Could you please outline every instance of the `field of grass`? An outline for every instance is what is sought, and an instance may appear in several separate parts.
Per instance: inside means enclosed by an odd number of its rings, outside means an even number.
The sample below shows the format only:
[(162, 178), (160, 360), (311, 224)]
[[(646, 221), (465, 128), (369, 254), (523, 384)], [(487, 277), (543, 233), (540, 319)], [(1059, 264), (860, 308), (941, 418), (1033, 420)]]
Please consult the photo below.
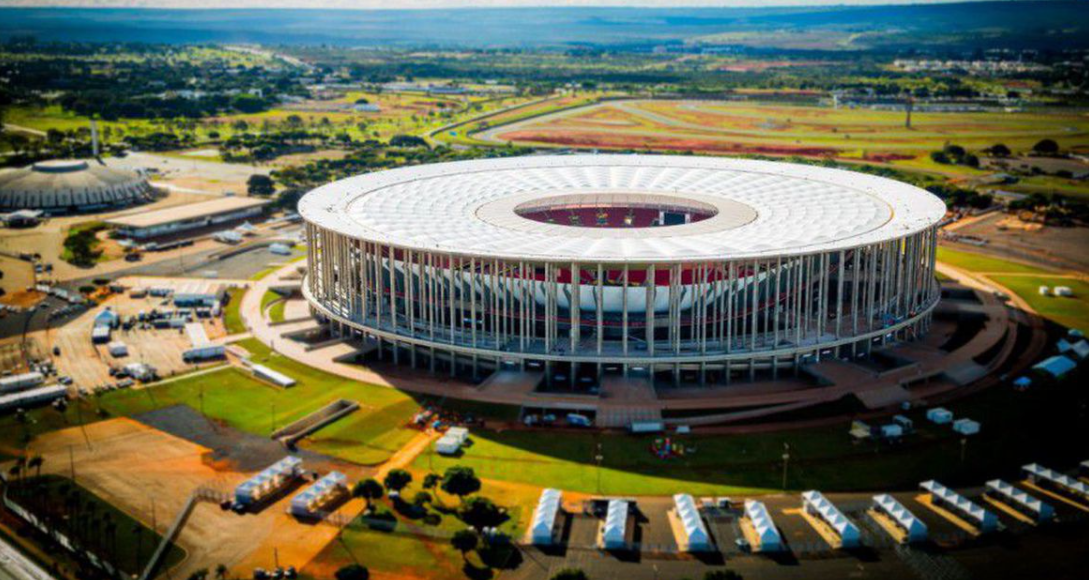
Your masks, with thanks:
[[(960, 460), (960, 438), (949, 429), (928, 424), (921, 410), (909, 412), (919, 432), (897, 446), (852, 443), (847, 424), (771, 434), (717, 436), (673, 436), (692, 451), (685, 456), (662, 460), (649, 450), (656, 437), (646, 436), (475, 430), (463, 457), (449, 458), (429, 453), (419, 455), (413, 465), (414, 469), (440, 471), (457, 464), (473, 467), (482, 477), (589, 493), (647, 495), (660, 495), (681, 492), (703, 495), (775, 492), (781, 489), (783, 445), (788, 443), (791, 455), (786, 486), (792, 490), (813, 488), (842, 491), (909, 489), (930, 476), (956, 483), (981, 482), (983, 477), (1014, 473), (1022, 461), (1051, 459), (1060, 465), (1075, 461), (1089, 450), (1089, 438), (1062, 449), (1042, 449), (1044, 441), (1071, 441), (1070, 437), (1083, 437), (1089, 425), (1078, 419), (1078, 406), (1086, 397), (1072, 380), (1061, 388), (1020, 393), (1001, 385), (948, 406), (959, 416), (966, 415), (983, 422), (983, 433), (970, 442), (971, 452), (963, 464)], [(604, 458), (600, 470), (593, 459), (598, 453)], [(1064, 414), (1063, 418), (1051, 416), (1052, 411)]]
[(117, 416), (130, 416), (178, 404), (187, 405), (237, 429), (262, 436), (268, 436), (276, 429), (340, 398), (359, 401), (361, 410), (316, 433), (302, 443), (303, 447), (366, 464), (380, 463), (410, 440), (416, 432), (405, 427), (418, 407), (410, 397), (393, 389), (345, 379), (305, 366), (272, 352), (261, 343), (251, 338), (237, 343), (254, 354), (252, 359), (295, 378), (299, 384), (289, 389), (280, 389), (259, 381), (240, 369), (230, 368), (179, 379), (163, 385), (134, 390), (111, 391), (88, 399), (73, 401), (64, 414), (48, 407), (30, 410), (27, 425), (20, 425), (11, 414), (0, 418), (0, 454), (10, 456), (23, 446), (24, 431), (32, 436), (57, 429)]
[[(59, 516), (63, 513), (64, 493), (75, 494), (79, 499), (82, 514), (94, 514), (95, 522), (111, 521), (115, 526), (112, 533), (107, 531), (104, 524), (100, 527), (78, 526), (74, 530), (62, 527), (60, 531), (82, 543), (87, 548), (131, 575), (135, 575), (142, 571), (151, 555), (161, 540), (161, 536), (117, 508), (67, 478), (54, 475), (45, 475), (38, 477), (31, 477), (11, 488), (10, 497), (36, 513), (52, 513)], [(183, 560), (186, 555), (182, 548), (171, 544), (160, 566), (171, 567)]]
[(242, 333), (247, 331), (245, 324), (240, 312), (240, 306), (248, 288), (232, 288), (228, 290), (229, 300), (224, 312), (224, 324), (227, 334), (234, 334)]
[[(937, 256), (939, 261), (970, 271), (983, 274), (996, 283), (1007, 288), (1024, 300), (1043, 317), (1065, 327), (1089, 332), (1089, 284), (1081, 279), (1066, 277), (1046, 269), (1026, 264), (968, 252), (939, 247)], [(1041, 296), (1038, 290), (1040, 286), (1069, 286), (1075, 294), (1071, 297)]]
[[(374, 520), (358, 518), (343, 529), (337, 541), (331, 543), (309, 564), (301, 571), (304, 578), (329, 578), (339, 567), (358, 561), (372, 571), (390, 575), (441, 580), (461, 580), (466, 577), (461, 554), (452, 548), (448, 537), (467, 526), (450, 511), (458, 505), (458, 500), (437, 490), (428, 491), (439, 500), (420, 513), (405, 513), (394, 508), (394, 504), (386, 497), (375, 502), (378, 512), (391, 519), (388, 525), (373, 524)], [(515, 538), (523, 533), (537, 499), (537, 490), (523, 492), (485, 484), (480, 493), (508, 510), (508, 518), (499, 529)], [(487, 566), (502, 568), (503, 554), (469, 553), (467, 560), (476, 571), (481, 571)], [(417, 479), (401, 494), (410, 501), (419, 490), (423, 472), (413, 475)]]
[[(1017, 294), (1028, 302), (1031, 307), (1044, 317), (1068, 328), (1073, 328), (1089, 333), (1089, 283), (1078, 279), (1060, 278), (1044, 276), (1021, 276), (996, 274), (989, 277)], [(1038, 291), (1040, 285), (1052, 288), (1056, 286), (1066, 286), (1072, 288), (1073, 297), (1041, 296)]]
[[(913, 113), (911, 129), (904, 127), (904, 112), (794, 105), (773, 103), (629, 100), (572, 108), (564, 113), (518, 123), (518, 118), (489, 120), (491, 129), (479, 136), (495, 143), (512, 142), (525, 145), (702, 152), (712, 154), (793, 155), (836, 158), (889, 164), (912, 170), (956, 176), (973, 176), (987, 173), (967, 167), (934, 163), (927, 154), (953, 142), (975, 152), (1000, 142), (1017, 151), (1025, 151), (1042, 138), (1054, 138), (1064, 147), (1082, 144), (1089, 133), (1089, 119), (1077, 113)], [(1061, 183), (1064, 193), (1086, 193), (1083, 184)]]
[(955, 250), (945, 247), (939, 247), (937, 253), (937, 260), (959, 268), (973, 272), (998, 273), (1036, 274), (1047, 274), (1048, 270), (1022, 263), (965, 251)]

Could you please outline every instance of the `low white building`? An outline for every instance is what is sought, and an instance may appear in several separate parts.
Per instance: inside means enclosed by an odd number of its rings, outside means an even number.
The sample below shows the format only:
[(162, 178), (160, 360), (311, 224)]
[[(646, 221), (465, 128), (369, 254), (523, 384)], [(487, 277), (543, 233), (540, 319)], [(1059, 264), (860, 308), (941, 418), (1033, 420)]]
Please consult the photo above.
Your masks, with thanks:
[(712, 545), (710, 535), (702, 519), (692, 496), (688, 494), (676, 494), (673, 496), (675, 513), (681, 524), (681, 529), (685, 537), (683, 541), (685, 549), (690, 552), (708, 551), (712, 549)]
[(555, 541), (555, 530), (557, 519), (562, 506), (562, 491), (550, 488), (542, 491), (530, 525), (530, 541), (535, 545), (552, 545)]
[(628, 548), (627, 539), (627, 528), (629, 516), (629, 501), (614, 499), (609, 501), (601, 535), (602, 539), (602, 546), (607, 550), (620, 550)]

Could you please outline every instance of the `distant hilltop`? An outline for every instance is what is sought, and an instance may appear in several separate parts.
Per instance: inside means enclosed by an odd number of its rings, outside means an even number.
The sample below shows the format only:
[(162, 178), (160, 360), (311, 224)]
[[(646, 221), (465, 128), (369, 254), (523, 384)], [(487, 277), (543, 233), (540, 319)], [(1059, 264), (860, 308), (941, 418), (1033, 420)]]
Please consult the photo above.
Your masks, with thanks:
[(184, 43), (331, 44), (349, 46), (492, 48), (600, 46), (640, 49), (669, 45), (822, 51), (933, 49), (1036, 48), (1054, 50), (1089, 47), (1085, 1), (1033, 2), (998, 1), (908, 5), (741, 8), (631, 8), (563, 7), (409, 10), (215, 9), (68, 8), (0, 8), (0, 39), (31, 36), (42, 41)]

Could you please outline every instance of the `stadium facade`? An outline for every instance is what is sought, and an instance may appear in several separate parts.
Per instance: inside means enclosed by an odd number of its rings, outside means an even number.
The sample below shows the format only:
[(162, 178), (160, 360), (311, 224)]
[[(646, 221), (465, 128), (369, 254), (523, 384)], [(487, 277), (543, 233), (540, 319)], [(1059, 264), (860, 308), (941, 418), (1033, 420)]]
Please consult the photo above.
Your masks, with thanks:
[(341, 180), (309, 192), (299, 203), (310, 247), (303, 293), (316, 315), (329, 321), (335, 332), (365, 337), (381, 356), (450, 374), (505, 366), (543, 368), (549, 378), (592, 380), (605, 372), (671, 373), (675, 380), (728, 381), (731, 375), (780, 371), (820, 357), (858, 355), (890, 340), (912, 339), (926, 331), (940, 294), (934, 270), (938, 226), (945, 204), (928, 192), (894, 180), (839, 170), (767, 161), (644, 155), (573, 155), (524, 157), (448, 163), (388, 170)]

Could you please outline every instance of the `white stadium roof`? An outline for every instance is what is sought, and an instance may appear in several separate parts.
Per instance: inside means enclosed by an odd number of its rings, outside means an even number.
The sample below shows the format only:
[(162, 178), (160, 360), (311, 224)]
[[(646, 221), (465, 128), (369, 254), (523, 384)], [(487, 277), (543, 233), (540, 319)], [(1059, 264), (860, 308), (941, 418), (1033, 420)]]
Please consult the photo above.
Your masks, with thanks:
[[(643, 262), (749, 258), (840, 250), (903, 237), (938, 223), (946, 209), (940, 199), (914, 186), (872, 175), (805, 165), (740, 159), (652, 155), (584, 155), (532, 156), (423, 165), (365, 174), (331, 183), (311, 191), (299, 204), (300, 213), (310, 222), (352, 237), (402, 248), (508, 259)], [(515, 206), (548, 197), (574, 196), (617, 200), (625, 197), (686, 200), (701, 207), (712, 205), (717, 213), (711, 218), (687, 224), (653, 228), (597, 228), (541, 223), (514, 214)]]

